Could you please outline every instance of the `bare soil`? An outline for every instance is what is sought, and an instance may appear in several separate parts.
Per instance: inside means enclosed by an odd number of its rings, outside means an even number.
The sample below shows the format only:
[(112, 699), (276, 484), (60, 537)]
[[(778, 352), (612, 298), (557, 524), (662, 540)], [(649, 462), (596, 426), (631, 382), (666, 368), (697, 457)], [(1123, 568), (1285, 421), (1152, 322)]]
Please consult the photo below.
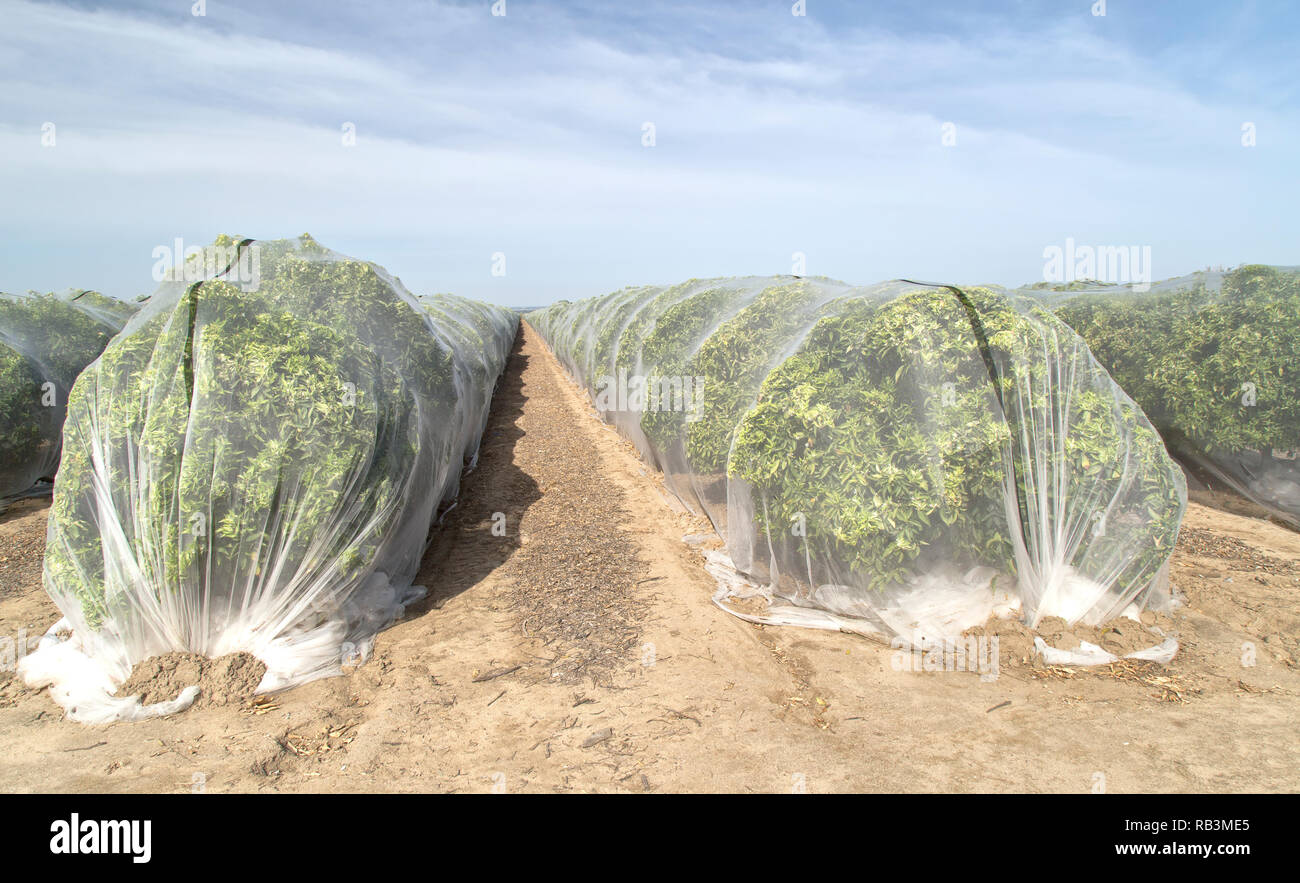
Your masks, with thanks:
[[(1178, 634), (1182, 647), (1170, 667), (1127, 661), (1097, 669), (1042, 667), (1025, 654), (990, 680), (968, 672), (916, 670), (899, 652), (851, 634), (750, 625), (712, 605), (713, 582), (683, 535), (706, 533), (617, 435), (595, 419), (585, 399), (526, 326), (498, 393), (479, 462), (435, 536), (420, 577), (431, 595), (377, 639), (373, 658), (345, 674), (270, 696), (247, 697), (247, 666), (179, 658), (145, 661), (135, 674), (154, 700), (195, 681), (213, 694), (185, 713), (138, 723), (89, 726), (66, 722), (55, 703), (0, 671), (0, 788), (9, 791), (631, 791), (1293, 791), (1300, 788), (1295, 732), (1300, 722), (1300, 534), (1262, 520), (1192, 504), (1173, 563), (1173, 580), (1188, 603), (1168, 619), (1145, 621), (1131, 640), (1144, 640), (1151, 625)], [(34, 639), (60, 616), (39, 586), (47, 502), (27, 500), (0, 516), (0, 636)], [(1131, 638), (1075, 629), (1072, 636), (1119, 648)], [(1008, 622), (1001, 643), (1008, 664), (1015, 653), (1016, 624)]]
[(236, 653), (213, 659), (194, 653), (171, 652), (146, 659), (137, 664), (128, 678), (117, 691), (119, 697), (139, 696), (142, 704), (151, 704), (175, 699), (187, 686), (198, 685), (201, 692), (192, 707), (237, 704), (251, 700), (266, 670), (266, 665), (248, 653)]

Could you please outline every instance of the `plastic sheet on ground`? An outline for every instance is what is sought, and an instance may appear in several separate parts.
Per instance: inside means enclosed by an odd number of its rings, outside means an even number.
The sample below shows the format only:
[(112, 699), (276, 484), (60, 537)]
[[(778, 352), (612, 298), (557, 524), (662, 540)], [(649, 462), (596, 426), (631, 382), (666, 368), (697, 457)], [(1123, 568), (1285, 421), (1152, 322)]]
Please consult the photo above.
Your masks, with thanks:
[(562, 302), (527, 316), (568, 370), (589, 390), (595, 408), (663, 472), (666, 483), (687, 506), (708, 517), (727, 548), (711, 566), (737, 574), (750, 588), (720, 579), (721, 597), (739, 598), (759, 586), (772, 605), (764, 615), (799, 624), (898, 635), (923, 630), (952, 637), (997, 615), (1022, 617), (1032, 628), (1045, 615), (1096, 625), (1131, 607), (1162, 606), (1169, 601), (1167, 565), (1186, 503), (1185, 480), (1144, 415), (1092, 357), (1085, 342), (1037, 299), (990, 287), (953, 287), (898, 281), (860, 288), (822, 278), (752, 277), (693, 281), (670, 287), (637, 287), (578, 302)]
[(238, 259), (203, 281), (167, 281), (74, 386), (65, 431), (65, 455), (51, 511), (46, 558), (46, 587), (66, 618), (66, 637), (50, 634), (19, 668), (29, 685), (46, 684), (75, 720), (132, 719), (171, 708), (144, 708), (111, 696), (139, 660), (174, 650), (215, 657), (246, 650), (268, 666), (260, 692), (339, 672), (342, 662), (365, 657), (377, 632), (392, 623), (424, 590), (413, 584), (438, 506), (455, 497), (464, 465), (474, 461), (493, 390), (518, 328), (514, 312), (445, 295), (416, 298), (379, 266), (333, 253), (307, 238), (262, 242), (222, 238), (212, 249), (238, 249)]
[(1177, 653), (1178, 641), (1171, 636), (1158, 645), (1126, 654), (1122, 657), (1117, 656), (1099, 646), (1082, 640), (1079, 647), (1073, 650), (1060, 649), (1050, 646), (1040, 637), (1035, 637), (1034, 644), (1036, 654), (1048, 665), (1093, 666), (1119, 662), (1121, 658), (1153, 662), (1165, 665), (1169, 664)]

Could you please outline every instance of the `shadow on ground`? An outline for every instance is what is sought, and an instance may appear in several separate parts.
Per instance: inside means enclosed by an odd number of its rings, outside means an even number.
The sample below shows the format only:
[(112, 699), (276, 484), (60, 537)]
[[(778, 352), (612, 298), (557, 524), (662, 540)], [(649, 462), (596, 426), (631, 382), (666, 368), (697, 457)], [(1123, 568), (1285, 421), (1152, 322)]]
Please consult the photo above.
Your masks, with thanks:
[[(506, 367), (498, 383), (482, 440), (476, 469), (464, 476), (455, 506), (445, 513), (442, 523), (433, 527), (433, 539), (424, 557), (415, 583), (429, 588), (427, 597), (409, 608), (409, 616), (421, 616), (474, 585), (507, 561), (519, 547), (519, 528), (524, 512), (542, 496), (536, 482), (515, 464), (515, 446), (524, 433), (518, 424), (528, 397), (523, 390), (523, 373), (530, 359), (522, 352), (523, 334), (517, 337)], [(453, 560), (456, 566), (444, 566)]]

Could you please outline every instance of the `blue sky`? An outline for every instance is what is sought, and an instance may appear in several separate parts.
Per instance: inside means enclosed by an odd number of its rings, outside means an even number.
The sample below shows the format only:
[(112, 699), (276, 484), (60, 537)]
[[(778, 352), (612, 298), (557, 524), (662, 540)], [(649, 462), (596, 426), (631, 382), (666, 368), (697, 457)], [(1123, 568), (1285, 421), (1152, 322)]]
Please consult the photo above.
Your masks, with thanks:
[[(0, 2), (0, 291), (89, 287), (128, 297), (152, 290), (153, 249), (176, 239), (202, 245), (223, 231), (268, 239), (308, 232), (338, 251), (380, 262), (417, 292), (449, 291), (518, 306), (704, 276), (789, 273), (794, 252), (806, 255), (806, 272), (863, 284), (901, 276), (951, 282), (1019, 284), (1041, 279), (1044, 249), (1071, 237), (1081, 244), (1150, 246), (1156, 278), (1241, 262), (1300, 264), (1300, 61), (1300, 3), (1106, 1), (1106, 16), (1092, 15), (1093, 2), (806, 2), (806, 16), (791, 15), (792, 2), (588, 4), (506, 0), (506, 16), (492, 16), (492, 2), (260, 3), (206, 0), (206, 16), (192, 15), (193, 0), (105, 4)], [(343, 124), (355, 124), (356, 145), (343, 146)], [(492, 275), (494, 253), (505, 254), (505, 276)], [(43, 124), (54, 123), (55, 145), (42, 145)], [(1255, 147), (1241, 144), (1244, 124), (1254, 125)], [(644, 123), (654, 123), (654, 146), (643, 146)]]

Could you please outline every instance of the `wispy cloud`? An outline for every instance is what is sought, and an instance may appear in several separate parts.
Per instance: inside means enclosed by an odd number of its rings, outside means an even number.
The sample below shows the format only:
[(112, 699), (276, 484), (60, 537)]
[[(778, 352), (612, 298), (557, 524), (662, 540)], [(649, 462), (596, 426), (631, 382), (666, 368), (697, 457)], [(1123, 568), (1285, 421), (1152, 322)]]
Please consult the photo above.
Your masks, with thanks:
[[(212, 0), (205, 18), (189, 16), (189, 3), (151, 3), (128, 11), (11, 2), (0, 46), (0, 187), (4, 194), (2, 289), (86, 285), (125, 295), (148, 290), (152, 247), (178, 236), (198, 243), (224, 231), (271, 238), (309, 231), (330, 246), (382, 262), (416, 290), (449, 290), (515, 304), (583, 296), (628, 284), (716, 274), (788, 272), (793, 251), (807, 253), (809, 271), (865, 283), (901, 274), (959, 281), (1029, 282), (1040, 269), (1042, 247), (1070, 236), (1097, 242), (1151, 244), (1158, 275), (1244, 260), (1295, 262), (1295, 96), (1277, 92), (1275, 68), (1254, 77), (1248, 58), (1235, 56), (1213, 88), (1199, 88), (1198, 43), (1135, 47), (1087, 9), (1011, 18), (954, 9), (945, 28), (858, 21), (843, 10), (799, 20), (780, 2), (731, 11), (656, 4), (617, 14), (509, 0), (506, 19), (492, 17), (489, 2), (452, 6), (418, 2), (337, 14), (308, 6), (272, 11)], [(1248, 120), (1259, 128), (1258, 147), (1242, 148), (1239, 127)], [(507, 253), (507, 276), (490, 275), (491, 254)], [(41, 146), (41, 124), (56, 124), (57, 146)], [(356, 125), (356, 147), (343, 147), (342, 124)], [(941, 143), (943, 123), (955, 124), (956, 146)], [(642, 146), (646, 122), (655, 126), (655, 147)]]

